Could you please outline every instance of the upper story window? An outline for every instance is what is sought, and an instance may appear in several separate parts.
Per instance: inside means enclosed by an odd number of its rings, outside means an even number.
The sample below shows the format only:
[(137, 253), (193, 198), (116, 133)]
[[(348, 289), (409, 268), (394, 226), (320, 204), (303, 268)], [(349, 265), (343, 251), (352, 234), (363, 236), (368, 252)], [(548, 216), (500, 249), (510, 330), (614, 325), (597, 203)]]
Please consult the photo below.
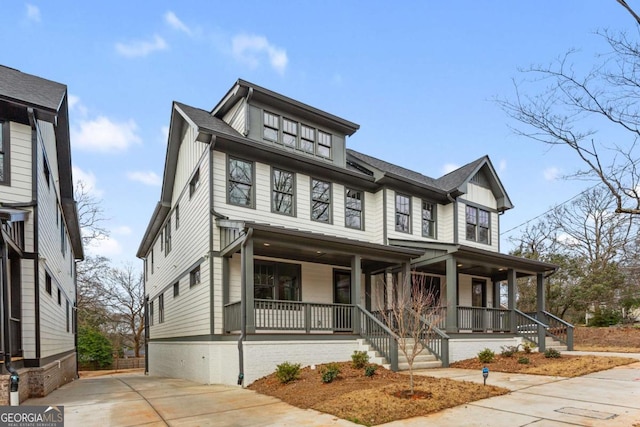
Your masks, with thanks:
[(363, 229), (363, 203), (362, 205), (363, 197), (363, 193), (360, 191), (347, 188), (346, 190), (345, 211), (345, 226), (351, 228), (359, 229), (359, 230)]
[(179, 296), (180, 290), (179, 286), (179, 282), (177, 282), (173, 284), (173, 294), (174, 298)]
[(332, 133), (326, 132), (306, 124), (267, 111), (263, 111), (263, 138), (269, 141), (279, 143), (286, 147), (304, 152), (308, 154), (317, 156), (328, 159), (332, 159)]
[(272, 171), (272, 211), (278, 213), (289, 215), (294, 215), (295, 194), (294, 193), (294, 173), (273, 168)]
[(60, 228), (61, 232), (60, 231), (61, 243), (61, 254), (62, 252), (63, 256), (66, 255), (66, 232), (64, 220), (64, 219), (61, 212), (60, 222), (61, 226)]
[(317, 154), (323, 157), (327, 158), (331, 158), (331, 135), (322, 131), (318, 131), (318, 139)]
[(165, 226), (164, 235), (164, 244), (165, 256), (169, 254), (171, 250), (171, 220), (170, 218)]
[(253, 196), (254, 184), (253, 163), (251, 162), (238, 159), (229, 158), (228, 175), (228, 203), (241, 206), (252, 207), (253, 205)]
[(436, 222), (436, 209), (435, 204), (422, 200), (422, 235), (425, 237), (435, 238)]
[(190, 198), (191, 198), (199, 186), (200, 184), (200, 179), (199, 168), (195, 173), (190, 182), (189, 187), (189, 194)]
[(196, 285), (200, 283), (200, 266), (196, 266), (190, 273), (190, 287), (196, 286)]
[(466, 206), (466, 240), (475, 241), (481, 243), (489, 244), (490, 216), (490, 212), (471, 206)]
[(312, 179), (311, 218), (312, 220), (330, 223), (331, 221), (331, 183), (314, 179)]
[(44, 172), (46, 182), (48, 187), (50, 188), (50, 172), (48, 164), (46, 160), (47, 159), (43, 157), (43, 174)]
[(149, 323), (150, 325), (154, 325), (154, 306), (153, 301), (150, 301), (149, 304)]
[(52, 295), (52, 279), (48, 272), (45, 272), (45, 286), (46, 292), (50, 295)]
[(395, 202), (395, 230), (400, 232), (411, 233), (410, 223), (411, 224), (410, 216), (411, 208), (410, 197), (405, 195), (399, 194), (396, 193)]
[(0, 121), (0, 184), (10, 184), (10, 170), (9, 155), (10, 151), (9, 140), (9, 124), (6, 122)]
[(159, 323), (163, 323), (164, 321), (164, 294), (160, 294), (158, 298), (159, 313), (159, 317), (158, 321)]
[(180, 218), (179, 213), (179, 206), (180, 205), (176, 204), (175, 211), (175, 227), (177, 231), (179, 227), (179, 222)]
[(268, 112), (264, 110), (264, 120), (263, 137), (268, 140), (276, 142), (278, 141), (279, 129), (279, 116)]

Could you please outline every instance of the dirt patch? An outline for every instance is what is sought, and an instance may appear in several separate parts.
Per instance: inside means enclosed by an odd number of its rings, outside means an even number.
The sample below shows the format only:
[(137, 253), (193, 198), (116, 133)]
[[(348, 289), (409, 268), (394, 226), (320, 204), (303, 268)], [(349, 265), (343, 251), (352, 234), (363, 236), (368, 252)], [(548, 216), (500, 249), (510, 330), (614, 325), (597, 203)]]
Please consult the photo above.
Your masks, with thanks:
[(574, 349), (584, 351), (599, 351), (622, 352), (640, 352), (640, 327), (576, 327), (574, 330)]
[(309, 367), (303, 368), (298, 379), (288, 384), (283, 384), (273, 375), (262, 378), (251, 384), (248, 388), (258, 392), (276, 397), (290, 404), (305, 409), (310, 408), (365, 425), (375, 425), (401, 419), (424, 415), (477, 400), (508, 393), (508, 389), (463, 381), (456, 381), (444, 378), (415, 377), (415, 389), (418, 393), (418, 398), (408, 397), (406, 391), (409, 387), (409, 376), (403, 373), (395, 373), (379, 366), (373, 377), (365, 377), (363, 369), (354, 369), (349, 362), (338, 363), (340, 373), (337, 379), (330, 383), (322, 383), (321, 366), (314, 370)]
[[(476, 358), (456, 362), (451, 364), (451, 368), (457, 368), (481, 370), (485, 365), (490, 371), (567, 377), (575, 377), (612, 368), (617, 366), (635, 363), (637, 359), (617, 357), (589, 356), (575, 356), (563, 355), (559, 358), (546, 358), (543, 353), (529, 353), (519, 352), (510, 357), (496, 355), (494, 361), (490, 363), (482, 363)], [(521, 358), (527, 358), (529, 363), (520, 363)]]

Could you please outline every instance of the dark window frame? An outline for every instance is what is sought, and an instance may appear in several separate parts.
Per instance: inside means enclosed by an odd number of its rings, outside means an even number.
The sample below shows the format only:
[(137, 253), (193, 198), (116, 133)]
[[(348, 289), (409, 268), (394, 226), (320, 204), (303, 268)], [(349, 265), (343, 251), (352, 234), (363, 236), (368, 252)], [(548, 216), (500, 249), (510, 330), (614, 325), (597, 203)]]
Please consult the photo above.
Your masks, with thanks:
[[(314, 178), (311, 178), (311, 187), (310, 191), (311, 195), (311, 205), (310, 216), (312, 221), (314, 221), (328, 224), (332, 224), (333, 220), (332, 209), (333, 211), (333, 194), (332, 183), (329, 181), (322, 180)], [(316, 187), (315, 183), (322, 184), (326, 184), (328, 188), (328, 200), (323, 200), (316, 196), (314, 189)], [(314, 207), (321, 204), (321, 205), (325, 205), (328, 207), (322, 212), (327, 212), (329, 217), (325, 220), (315, 215), (316, 211)], [(325, 190), (319, 195), (325, 194)]]
[[(255, 208), (255, 195), (256, 189), (255, 166), (255, 162), (228, 155), (226, 177), (227, 184), (226, 189), (227, 204), (249, 208)], [(232, 166), (232, 162), (241, 162), (250, 165), (251, 171), (250, 184), (231, 178)], [(231, 194), (231, 190), (232, 184), (239, 185), (250, 186), (248, 195), (249, 203), (240, 203), (232, 199)]]
[[(296, 173), (287, 170), (271, 167), (271, 212), (284, 215), (295, 217), (296, 213)], [(290, 175), (291, 181), (291, 191), (287, 192), (282, 189), (277, 188), (276, 175), (277, 173)], [(279, 195), (283, 197), (288, 196), (291, 198), (291, 204), (289, 212), (278, 210), (275, 197)]]
[(50, 276), (48, 272), (45, 272), (45, 288), (46, 292), (50, 295), (52, 295), (52, 279), (51, 274)]
[(190, 271), (189, 276), (190, 284), (190, 288), (196, 286), (201, 283), (201, 275), (200, 266), (196, 267)]
[(200, 169), (198, 168), (191, 179), (189, 185), (189, 195), (190, 199), (191, 199), (198, 188), (199, 188), (200, 184)]
[(180, 294), (180, 285), (179, 281), (173, 284), (173, 297), (175, 298), (179, 296)]
[[(302, 301), (302, 285), (301, 264), (264, 260), (254, 260), (254, 299), (267, 299), (281, 301)], [(295, 282), (293, 286), (294, 299), (286, 298), (286, 288), (281, 282), (281, 277), (286, 276), (287, 270), (290, 272), (295, 269)], [(261, 277), (268, 274), (262, 274), (271, 268), (271, 273), (268, 277), (274, 282), (270, 283), (261, 283)], [(271, 293), (271, 297), (259, 297), (257, 294), (265, 290)]]
[[(423, 199), (421, 202), (421, 214), (422, 236), (435, 239), (437, 235), (437, 204)], [(431, 233), (425, 233), (425, 224), (428, 223)], [(430, 218), (425, 218), (425, 212), (430, 212)], [(431, 209), (425, 209), (425, 205), (431, 206)]]
[[(364, 191), (351, 188), (345, 186), (345, 227), (358, 230), (364, 230), (364, 223), (365, 195)], [(359, 219), (359, 226), (355, 226), (349, 223), (349, 218), (353, 217), (349, 212), (354, 212)], [(351, 200), (349, 199), (358, 200), (360, 205), (359, 209), (348, 202)], [(359, 198), (350, 197), (350, 192), (359, 195)]]
[(171, 219), (170, 217), (165, 225), (164, 234), (164, 250), (165, 256), (169, 254), (171, 251), (172, 246), (171, 243), (172, 236), (171, 233)]
[[(490, 211), (476, 206), (466, 205), (465, 210), (465, 236), (466, 240), (489, 245), (491, 244), (491, 213)], [(481, 221), (481, 217), (486, 217), (486, 223)], [(486, 240), (482, 237), (483, 233), (486, 237)]]
[[(263, 126), (262, 135), (263, 139), (273, 142), (280, 142), (280, 115), (270, 112), (266, 110), (263, 110)], [(267, 135), (267, 131), (275, 132), (275, 139)], [(266, 119), (270, 116), (273, 117), (276, 123), (275, 124)]]
[(8, 121), (0, 120), (0, 185), (11, 185), (11, 161), (10, 163), (11, 155), (10, 126)]
[[(395, 222), (395, 231), (410, 234), (412, 233), (412, 221), (411, 217), (412, 205), (412, 200), (411, 196), (401, 193), (396, 192), (394, 200)], [(399, 199), (406, 199), (407, 203), (407, 213), (399, 210)], [(401, 218), (406, 218), (406, 229), (404, 228), (399, 220)], [(402, 207), (406, 204), (402, 203), (400, 207)]]
[(159, 312), (158, 323), (163, 323), (164, 321), (164, 313), (165, 309), (164, 304), (164, 293), (160, 293), (158, 297), (158, 310)]

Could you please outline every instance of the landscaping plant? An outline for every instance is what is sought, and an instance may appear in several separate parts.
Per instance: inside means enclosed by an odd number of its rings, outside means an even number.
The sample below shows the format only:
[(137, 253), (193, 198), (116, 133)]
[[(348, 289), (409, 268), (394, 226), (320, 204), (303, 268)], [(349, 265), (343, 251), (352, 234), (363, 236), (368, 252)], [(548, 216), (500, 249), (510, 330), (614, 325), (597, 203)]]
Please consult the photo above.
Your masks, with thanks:
[(367, 352), (365, 351), (359, 351), (355, 350), (351, 357), (352, 359), (352, 366), (356, 369), (361, 369), (366, 367), (368, 363), (370, 358)]
[(491, 349), (487, 348), (485, 348), (485, 349), (479, 352), (477, 356), (480, 362), (485, 363), (492, 363), (495, 357), (495, 354)]
[(300, 372), (301, 364), (294, 364), (286, 361), (276, 366), (276, 376), (281, 383), (285, 384), (290, 382), (298, 378)]
[(337, 378), (340, 372), (340, 370), (339, 366), (335, 363), (329, 363), (322, 368), (322, 381), (325, 383), (331, 383), (333, 380)]

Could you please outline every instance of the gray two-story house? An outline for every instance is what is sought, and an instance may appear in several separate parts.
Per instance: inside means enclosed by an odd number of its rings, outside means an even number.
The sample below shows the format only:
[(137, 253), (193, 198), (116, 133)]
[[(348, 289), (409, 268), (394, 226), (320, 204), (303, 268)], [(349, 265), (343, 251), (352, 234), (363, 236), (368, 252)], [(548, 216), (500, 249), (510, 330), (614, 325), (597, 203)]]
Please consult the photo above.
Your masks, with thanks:
[[(525, 337), (543, 348), (550, 320), (544, 310), (544, 279), (556, 266), (499, 253), (499, 218), (513, 206), (488, 157), (481, 158), (439, 178), (432, 178), (347, 148), (347, 141), (360, 127), (351, 122), (243, 80), (238, 80), (211, 111), (173, 102), (162, 191), (136, 256), (144, 260), (147, 311), (148, 369), (151, 374), (186, 378), (206, 383), (249, 383), (273, 370), (283, 360), (308, 365), (349, 359), (354, 350), (374, 349), (392, 369), (401, 368), (393, 335), (377, 315), (402, 293), (412, 275), (427, 276), (434, 307), (422, 321), (431, 323), (433, 333), (423, 344), (441, 364), (475, 355), (480, 348), (519, 344)], [(516, 279), (525, 276), (538, 281), (539, 311), (528, 315), (516, 310)], [(507, 298), (500, 304), (500, 289), (506, 290)]]

